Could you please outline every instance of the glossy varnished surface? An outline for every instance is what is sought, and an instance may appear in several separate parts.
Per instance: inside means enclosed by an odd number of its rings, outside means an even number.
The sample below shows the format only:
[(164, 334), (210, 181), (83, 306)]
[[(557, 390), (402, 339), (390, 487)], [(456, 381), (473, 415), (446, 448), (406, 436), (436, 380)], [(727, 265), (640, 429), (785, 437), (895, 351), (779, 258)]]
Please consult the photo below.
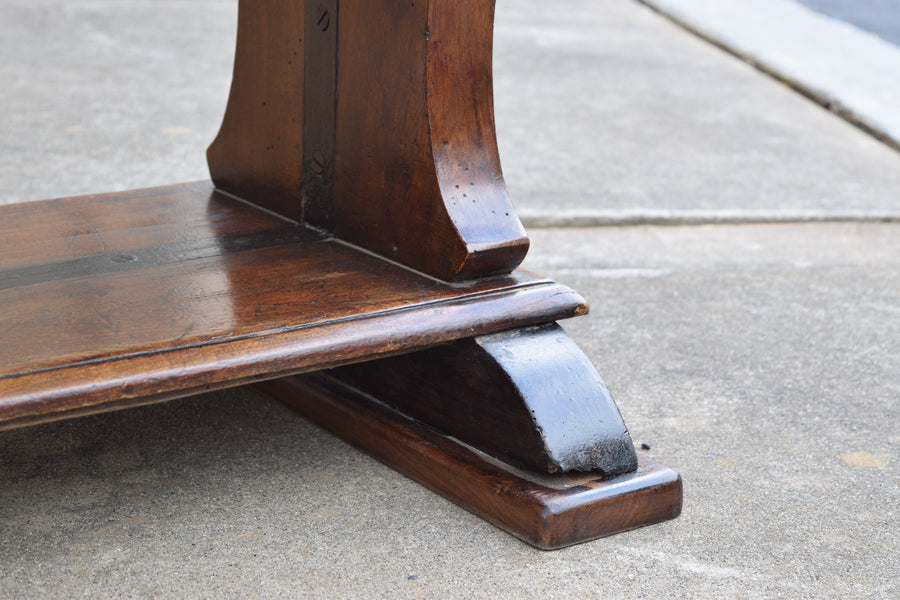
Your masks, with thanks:
[(156, 401), (234, 385), (256, 383), (316, 421), (440, 493), (543, 549), (558, 547), (674, 517), (681, 509), (681, 487), (677, 472), (638, 460), (617, 408), (596, 371), (553, 321), (586, 312), (583, 301), (564, 285), (516, 271), (529, 243), (506, 195), (494, 133), (491, 81), (492, 0), (241, 0), (233, 86), (222, 128), (207, 154), (214, 185), (206, 182), (0, 208), (0, 429)]
[(208, 160), (212, 177), (219, 187), (232, 193), (252, 200), (290, 218), (301, 220), (301, 177), (303, 158), (304, 116), (303, 104), (305, 39), (304, 16), (307, 8), (305, 0), (242, 0), (239, 4), (237, 39), (233, 79), (225, 115), (220, 131), (208, 151)]
[(0, 208), (0, 421), (8, 426), (69, 413), (90, 412), (103, 406), (146, 402), (293, 372), (299, 372), (420, 348), (448, 340), (571, 316), (584, 311), (581, 299), (569, 289), (524, 273), (452, 286), (418, 274), (214, 192), (209, 182), (132, 192), (19, 205)]
[(390, 0), (359, 0), (341, 4), (340, 22), (335, 172), (335, 230), (339, 236), (444, 279), (467, 278), (489, 272), (512, 270), (523, 260), (529, 242), (508, 198), (501, 171), (494, 126), (491, 59), (494, 0), (432, 0), (413, 2)]
[(501, 170), (495, 134), (491, 64), (494, 0), (352, 0), (312, 2), (300, 0), (241, 0), (239, 7), (238, 41), (232, 89), (222, 127), (208, 154), (211, 175), (219, 188), (282, 214), (335, 232), (338, 237), (443, 280), (464, 280), (512, 270), (523, 260), (530, 243), (509, 201)]
[[(558, 325), (550, 324), (460, 340), (423, 351), (347, 366), (329, 371), (333, 376), (403, 412), (493, 456), (542, 474), (589, 470), (611, 476), (634, 471), (638, 465), (634, 446), (616, 405), (602, 379), (586, 357)], [(424, 387), (421, 382), (436, 382)]]

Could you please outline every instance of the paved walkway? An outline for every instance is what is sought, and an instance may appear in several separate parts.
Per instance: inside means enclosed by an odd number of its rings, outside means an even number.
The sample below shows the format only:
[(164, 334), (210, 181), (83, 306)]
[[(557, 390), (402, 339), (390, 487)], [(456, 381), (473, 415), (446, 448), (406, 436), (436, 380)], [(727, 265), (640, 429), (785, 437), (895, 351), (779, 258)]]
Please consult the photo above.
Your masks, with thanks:
[[(900, 153), (636, 2), (615, 0), (499, 1), (497, 28), (497, 111), (506, 180), (530, 228), (534, 247), (526, 265), (554, 276), (586, 295), (593, 314), (564, 324), (599, 368), (618, 401), (636, 443), (685, 477), (685, 510), (678, 520), (551, 553), (533, 550), (249, 391), (239, 390), (0, 434), (0, 598), (143, 597), (240, 598), (898, 598), (900, 418)], [(203, 150), (217, 128), (228, 87), (235, 6), (233, 1), (0, 0), (0, 155), (0, 193), (6, 202), (204, 178)]]
[[(748, 61), (900, 151), (900, 47), (862, 29), (811, 10), (792, 0), (639, 0), (722, 48)], [(895, 9), (892, 14), (884, 10), (881, 15), (900, 20), (900, 10)]]

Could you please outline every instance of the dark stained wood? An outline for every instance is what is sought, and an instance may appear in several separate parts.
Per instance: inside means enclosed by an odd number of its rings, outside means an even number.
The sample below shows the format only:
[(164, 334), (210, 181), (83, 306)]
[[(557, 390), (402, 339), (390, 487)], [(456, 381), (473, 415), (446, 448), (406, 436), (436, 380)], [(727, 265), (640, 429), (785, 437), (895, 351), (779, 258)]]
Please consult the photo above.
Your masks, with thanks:
[(330, 231), (334, 229), (334, 184), (335, 122), (337, 62), (338, 0), (315, 0), (307, 10), (305, 18), (304, 87), (303, 94), (304, 128), (302, 188), (302, 215), (305, 222)]
[(515, 269), (528, 250), (528, 239), (508, 199), (496, 145), (491, 68), (493, 0), (347, 0), (305, 4), (283, 0), (245, 0), (240, 3), (238, 45), (233, 86), (221, 132), (207, 154), (213, 179), (219, 188), (284, 215), (335, 231), (338, 237), (444, 280), (468, 279)]
[[(0, 207), (0, 359), (0, 420), (5, 426), (139, 402), (148, 402), (290, 373), (302, 372), (426, 347), (451, 340), (581, 314), (586, 308), (575, 292), (545, 279), (523, 273), (451, 286), (410, 271), (299, 226), (292, 225), (216, 192), (208, 182), (124, 196), (129, 211), (110, 210), (109, 198), (102, 196), (28, 204), (24, 215), (21, 206)], [(23, 265), (21, 244), (41, 261)], [(39, 232), (35, 239), (20, 235), (14, 228)], [(128, 241), (157, 242), (152, 246), (130, 245)], [(166, 242), (164, 233), (172, 234), (178, 242)]]
[(632, 441), (619, 412), (602, 379), (586, 357), (558, 325), (548, 325), (461, 340), (429, 350), (335, 369), (331, 374), (404, 413), (491, 455), (534, 471), (549, 473), (576, 471), (595, 471), (609, 476), (626, 473), (637, 469), (637, 459)]
[(527, 237), (510, 204), (502, 177), (494, 130), (491, 63), (493, 0), (425, 0), (407, 3), (391, 0), (360, 0), (342, 3), (340, 16), (335, 188), (335, 231), (341, 237), (446, 280), (476, 276), (489, 272), (510, 271), (520, 263), (528, 248)]
[(187, 242), (210, 237), (259, 232), (282, 226), (281, 222), (259, 211), (250, 211), (240, 202), (216, 202), (215, 217), (211, 219), (209, 199), (212, 191), (208, 181), (148, 189), (0, 206), (0, 268), (6, 269), (18, 265), (42, 263), (80, 256), (169, 243)]
[(135, 271), (205, 259), (221, 257), (240, 252), (258, 251), (292, 244), (307, 243), (324, 240), (324, 235), (317, 231), (302, 227), (284, 227), (265, 231), (225, 235), (172, 242), (165, 242), (157, 245), (131, 248), (121, 251), (115, 250), (4, 269), (0, 275), (0, 290), (10, 289), (68, 280), (73, 281), (126, 271)]
[(207, 155), (216, 191), (209, 182), (0, 207), (0, 429), (152, 402), (235, 385), (264, 382), (265, 390), (404, 473), (539, 547), (555, 548), (675, 517), (681, 508), (681, 481), (676, 472), (637, 457), (621, 417), (600, 376), (554, 321), (587, 312), (583, 300), (565, 286), (515, 269), (527, 252), (528, 240), (510, 205), (500, 169), (494, 129), (491, 64), (493, 0), (241, 0), (233, 86), (222, 126)]
[[(239, 3), (237, 42), (232, 86), (221, 128), (207, 153), (211, 176), (220, 189), (249, 200), (294, 220), (302, 219), (301, 180), (303, 161), (304, 22), (306, 6), (305, 0), (243, 0)], [(313, 9), (317, 3), (310, 1)]]
[(636, 470), (624, 475), (605, 477), (596, 473), (587, 473), (551, 476), (521, 470), (499, 461), (427, 426), (328, 376), (318, 374), (275, 380), (260, 385), (260, 389), (288, 405), (310, 420), (370, 454), (375, 458), (525, 541), (542, 549), (555, 549), (675, 518), (680, 514), (682, 503), (682, 482), (676, 471), (642, 457)]

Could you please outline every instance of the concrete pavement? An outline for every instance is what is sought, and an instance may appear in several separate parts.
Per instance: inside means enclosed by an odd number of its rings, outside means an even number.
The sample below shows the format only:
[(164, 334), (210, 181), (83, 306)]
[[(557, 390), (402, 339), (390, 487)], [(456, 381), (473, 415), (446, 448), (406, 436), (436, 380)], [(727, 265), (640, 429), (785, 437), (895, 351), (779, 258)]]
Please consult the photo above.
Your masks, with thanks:
[[(497, 15), (497, 116), (504, 170), (514, 200), (531, 223), (533, 248), (525, 265), (572, 285), (592, 303), (592, 315), (563, 323), (605, 377), (637, 444), (648, 444), (651, 456), (681, 471), (685, 484), (685, 513), (674, 521), (551, 553), (536, 551), (343, 444), (253, 392), (237, 390), (0, 434), (0, 597), (397, 598), (897, 598), (900, 416), (900, 154), (718, 49), (694, 37), (637, 3), (609, 0), (510, 1), (500, 0)], [(218, 125), (229, 80), (234, 1), (0, 0), (2, 109), (0, 188), (7, 201), (127, 188), (206, 177), (202, 153)]]
[[(811, 10), (792, 0), (641, 0), (685, 27), (777, 78), (900, 151), (900, 80), (900, 47), (855, 26)], [(883, 5), (880, 18), (900, 21), (900, 10)], [(861, 13), (865, 6), (857, 6)]]

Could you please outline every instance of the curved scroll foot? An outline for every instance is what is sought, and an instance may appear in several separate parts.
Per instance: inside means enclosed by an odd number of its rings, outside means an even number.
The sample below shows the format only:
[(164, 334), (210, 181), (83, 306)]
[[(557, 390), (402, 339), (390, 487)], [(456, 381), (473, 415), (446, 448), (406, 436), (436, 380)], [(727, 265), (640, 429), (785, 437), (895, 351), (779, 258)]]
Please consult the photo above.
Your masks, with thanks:
[(544, 473), (595, 471), (609, 475), (631, 472), (638, 466), (635, 450), (620, 414), (602, 379), (586, 357), (558, 325), (553, 324), (464, 340), (417, 353), (335, 369), (335, 376), (408, 415), (506, 462)]
[(541, 548), (557, 548), (677, 517), (681, 508), (681, 479), (674, 470), (638, 457), (617, 408), (600, 377), (583, 354), (556, 324), (463, 340), (419, 352), (261, 384), (264, 391), (383, 462), (530, 543)]

